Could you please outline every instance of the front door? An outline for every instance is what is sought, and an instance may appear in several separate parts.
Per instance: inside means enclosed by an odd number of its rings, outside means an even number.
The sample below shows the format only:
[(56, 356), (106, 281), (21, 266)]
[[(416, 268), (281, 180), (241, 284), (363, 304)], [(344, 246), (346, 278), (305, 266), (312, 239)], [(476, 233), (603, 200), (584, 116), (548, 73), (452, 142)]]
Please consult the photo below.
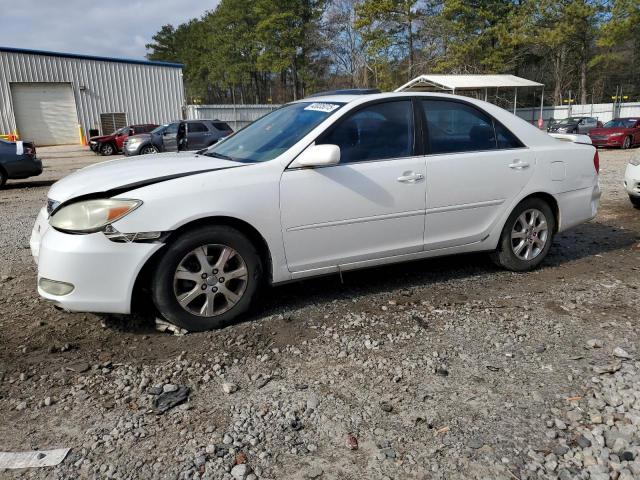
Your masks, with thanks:
[(531, 178), (535, 165), (535, 156), (506, 128), (473, 106), (464, 102), (437, 100), (422, 100), (421, 104), (427, 121), (427, 141), (430, 147), (427, 157), (427, 204), (425, 234), (425, 250), (432, 250), (476, 243), (484, 240), (501, 215)]
[(317, 140), (316, 144), (334, 144), (340, 147), (341, 159), (338, 165), (328, 167), (289, 169), (284, 172), (281, 179), (281, 217), (288, 268), (293, 272), (334, 267), (378, 258), (417, 252), (423, 249), (425, 198), (425, 158), (415, 155), (414, 117), (410, 99), (368, 105), (338, 121), (327, 133)]
[(169, 125), (167, 127), (162, 134), (162, 143), (163, 151), (168, 152), (174, 152), (178, 151), (178, 146), (177, 142), (178, 130), (180, 123), (176, 122)]

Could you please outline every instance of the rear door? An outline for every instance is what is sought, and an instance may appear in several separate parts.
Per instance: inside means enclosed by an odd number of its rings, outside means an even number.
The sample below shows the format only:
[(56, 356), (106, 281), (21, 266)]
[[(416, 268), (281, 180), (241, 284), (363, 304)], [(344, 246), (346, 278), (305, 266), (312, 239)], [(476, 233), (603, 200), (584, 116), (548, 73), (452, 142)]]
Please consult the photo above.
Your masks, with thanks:
[(187, 145), (189, 150), (197, 150), (203, 148), (209, 144), (209, 142), (212, 138), (213, 134), (205, 123), (199, 122), (187, 122)]
[(458, 101), (429, 99), (419, 101), (426, 119), (427, 141), (427, 203), (425, 233), (425, 250), (432, 250), (480, 242), (486, 237), (501, 215), (531, 178), (535, 165), (535, 155), (519, 141), (510, 131), (487, 114), (469, 103)]

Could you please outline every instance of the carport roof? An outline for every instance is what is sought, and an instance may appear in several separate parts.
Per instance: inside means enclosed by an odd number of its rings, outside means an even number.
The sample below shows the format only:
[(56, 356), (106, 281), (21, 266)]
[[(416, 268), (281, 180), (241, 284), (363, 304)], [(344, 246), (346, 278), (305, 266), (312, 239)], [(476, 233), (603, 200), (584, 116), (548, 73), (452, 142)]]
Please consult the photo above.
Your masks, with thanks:
[(419, 91), (444, 91), (469, 90), (479, 90), (487, 88), (508, 88), (531, 87), (542, 87), (545, 85), (533, 81), (512, 75), (504, 74), (476, 75), (421, 75), (413, 79), (395, 90), (397, 92), (410, 90)]

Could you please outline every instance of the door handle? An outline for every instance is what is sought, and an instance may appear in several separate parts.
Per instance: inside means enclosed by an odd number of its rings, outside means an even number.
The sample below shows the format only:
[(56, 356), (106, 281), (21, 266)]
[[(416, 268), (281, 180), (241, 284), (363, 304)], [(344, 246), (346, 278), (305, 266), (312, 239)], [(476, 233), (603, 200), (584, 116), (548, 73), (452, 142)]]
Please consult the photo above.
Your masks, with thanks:
[(415, 183), (420, 180), (424, 179), (424, 175), (420, 173), (416, 173), (411, 171), (403, 172), (403, 173), (404, 174), (397, 178), (397, 181), (403, 183)]
[(526, 162), (519, 160), (515, 160), (515, 161), (507, 166), (512, 169), (516, 169), (520, 170), (528, 168), (531, 165), (527, 162)]

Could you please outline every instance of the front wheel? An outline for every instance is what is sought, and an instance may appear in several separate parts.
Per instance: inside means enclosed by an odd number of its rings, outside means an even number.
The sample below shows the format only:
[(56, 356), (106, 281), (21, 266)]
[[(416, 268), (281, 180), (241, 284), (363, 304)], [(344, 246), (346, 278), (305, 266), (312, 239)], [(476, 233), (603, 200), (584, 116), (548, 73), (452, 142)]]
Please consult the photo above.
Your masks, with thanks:
[(492, 254), (492, 258), (497, 265), (512, 271), (528, 271), (537, 267), (545, 258), (550, 248), (555, 228), (555, 217), (547, 202), (539, 198), (529, 198), (518, 204), (509, 217), (502, 231), (497, 251)]
[(190, 331), (203, 331), (223, 327), (235, 321), (250, 309), (258, 295), (262, 281), (263, 271), (261, 259), (255, 247), (249, 239), (236, 229), (225, 226), (210, 226), (195, 229), (185, 233), (167, 247), (167, 251), (156, 266), (152, 281), (152, 296), (154, 303), (162, 315), (169, 321)]
[(143, 147), (142, 147), (140, 151), (141, 156), (142, 155), (159, 153), (158, 152), (158, 150), (155, 146), (151, 145), (147, 145)]
[(1, 188), (5, 185), (8, 178), (8, 176), (4, 171), (4, 170), (0, 168), (0, 188)]
[(631, 145), (631, 138), (630, 136), (626, 136), (624, 140), (622, 145), (622, 149), (629, 149)]
[[(629, 198), (633, 206), (640, 209), (640, 197), (630, 195)], [(1, 186), (1, 182), (0, 184)]]
[(100, 153), (105, 156), (109, 156), (114, 154), (115, 153), (115, 149), (112, 144), (108, 143), (104, 144), (100, 147)]

